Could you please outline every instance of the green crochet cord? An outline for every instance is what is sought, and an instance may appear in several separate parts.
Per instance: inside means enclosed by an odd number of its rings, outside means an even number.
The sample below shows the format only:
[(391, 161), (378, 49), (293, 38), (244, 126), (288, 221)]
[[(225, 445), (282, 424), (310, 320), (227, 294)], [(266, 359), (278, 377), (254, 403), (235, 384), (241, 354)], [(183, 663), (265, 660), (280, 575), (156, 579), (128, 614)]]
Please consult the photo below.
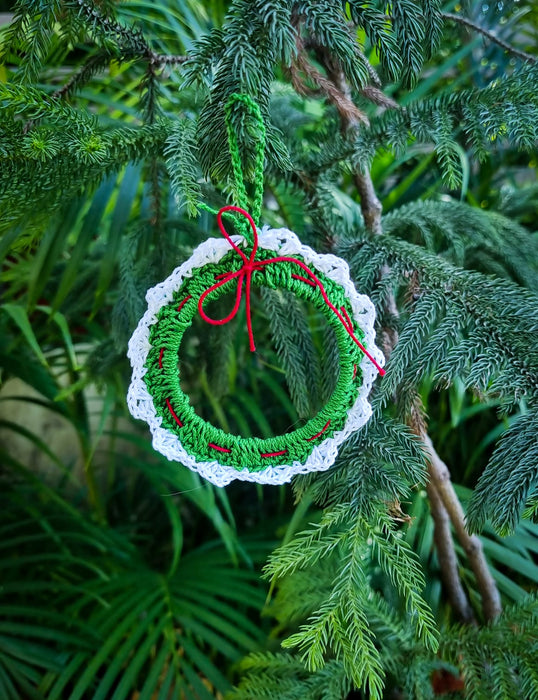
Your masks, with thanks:
[[(259, 106), (249, 95), (233, 93), (224, 108), (229, 150), (234, 178), (235, 197), (237, 206), (249, 211), (255, 223), (259, 224), (263, 200), (264, 182), (263, 176), (265, 155), (266, 129)], [(244, 182), (242, 166), (236, 135), (233, 129), (232, 120), (233, 106), (238, 103), (243, 104), (254, 119), (256, 127), (256, 148), (254, 190), (251, 207)], [(224, 216), (234, 221), (239, 231), (250, 244), (252, 241), (252, 237), (247, 223), (243, 217), (238, 217), (227, 211)], [(199, 208), (216, 215), (218, 211), (204, 203), (200, 203)]]
[[(151, 347), (145, 365), (147, 369), (144, 379), (164, 428), (177, 435), (186, 451), (201, 462), (216, 461), (240, 470), (246, 468), (253, 473), (271, 466), (305, 462), (316, 446), (343, 428), (349, 410), (355, 402), (362, 382), (360, 366), (363, 354), (347, 333), (343, 324), (324, 302), (319, 289), (291, 276), (298, 270), (293, 263), (281, 262), (253, 272), (252, 285), (291, 291), (300, 298), (310, 302), (324, 314), (335, 333), (339, 349), (340, 365), (339, 379), (330, 399), (320, 412), (303, 426), (289, 433), (266, 439), (256, 438), (245, 438), (227, 433), (207, 422), (197, 415), (180, 386), (181, 367), (178, 372), (178, 353), (183, 335), (198, 312), (198, 302), (203, 292), (214, 284), (215, 276), (240, 268), (242, 262), (232, 250), (217, 263), (211, 263), (197, 269), (176, 291), (172, 302), (160, 309), (156, 323), (151, 327), (150, 340)], [(340, 285), (320, 272), (316, 272), (334, 306), (344, 309), (351, 319), (352, 311), (344, 290)], [(233, 282), (214, 291), (212, 300), (233, 289)], [(256, 258), (261, 260), (271, 258), (275, 253), (260, 248)], [(357, 327), (354, 334), (363, 342), (365, 334)]]

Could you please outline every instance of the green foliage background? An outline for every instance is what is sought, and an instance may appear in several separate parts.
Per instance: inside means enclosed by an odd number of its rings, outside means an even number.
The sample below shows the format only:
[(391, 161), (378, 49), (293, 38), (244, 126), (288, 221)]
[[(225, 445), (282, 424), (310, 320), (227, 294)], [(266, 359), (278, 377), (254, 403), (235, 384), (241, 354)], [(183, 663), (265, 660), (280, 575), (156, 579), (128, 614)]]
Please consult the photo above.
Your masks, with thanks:
[[(0, 245), (2, 304), (0, 312), (0, 479), (0, 698), (40, 698), (259, 698), (434, 697), (443, 682), (455, 698), (538, 698), (537, 647), (538, 515), (538, 356), (536, 348), (538, 270), (536, 144), (538, 117), (535, 3), (350, 2), (255, 0), (226, 2), (32, 0), (14, 3), (11, 24), (3, 28), (0, 73)], [(325, 473), (295, 479), (292, 487), (262, 488), (240, 483), (220, 490), (153, 452), (147, 430), (129, 419), (124, 401), (129, 378), (126, 343), (145, 308), (144, 294), (216, 230), (213, 217), (197, 209), (201, 201), (217, 207), (235, 198), (222, 108), (232, 92), (245, 92), (259, 102), (268, 130), (263, 223), (292, 228), (308, 245), (346, 258), (357, 287), (377, 304), (379, 343), (399, 334), (383, 378), (373, 393), (374, 418), (342, 448), (336, 466)], [(269, 437), (311, 416), (332, 392), (337, 370), (333, 337), (314, 310), (283, 294), (265, 292), (255, 297), (255, 335), (262, 352), (250, 356), (242, 321), (217, 329), (195, 324), (184, 346), (186, 387), (197, 410), (222, 429)], [(447, 462), (470, 529), (478, 533), (505, 610), (495, 621), (483, 618), (480, 587), (465, 552), (455, 539), (457, 570), (477, 624), (460, 626), (442, 581), (445, 564), (436, 552), (423, 445), (411, 429), (418, 405), (423, 407), (436, 451)], [(233, 115), (247, 181), (252, 181), (256, 133), (239, 107)], [(361, 209), (360, 178), (367, 171), (383, 206), (382, 232), (373, 231)], [(517, 49), (516, 55), (459, 21), (461, 16)], [(324, 81), (338, 76), (339, 97)], [(60, 427), (68, 436), (64, 445), (53, 437)]]

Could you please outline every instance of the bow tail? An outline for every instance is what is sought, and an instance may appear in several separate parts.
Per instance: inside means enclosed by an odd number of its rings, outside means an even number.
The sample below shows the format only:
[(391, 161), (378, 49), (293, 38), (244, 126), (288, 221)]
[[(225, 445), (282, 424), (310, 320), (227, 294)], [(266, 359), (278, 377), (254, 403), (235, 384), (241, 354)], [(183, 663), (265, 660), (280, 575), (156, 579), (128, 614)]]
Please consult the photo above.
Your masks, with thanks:
[(251, 314), (251, 285), (252, 271), (250, 268), (246, 273), (246, 319), (249, 341), (249, 348), (251, 352), (254, 352), (256, 349), (254, 341), (252, 325)]

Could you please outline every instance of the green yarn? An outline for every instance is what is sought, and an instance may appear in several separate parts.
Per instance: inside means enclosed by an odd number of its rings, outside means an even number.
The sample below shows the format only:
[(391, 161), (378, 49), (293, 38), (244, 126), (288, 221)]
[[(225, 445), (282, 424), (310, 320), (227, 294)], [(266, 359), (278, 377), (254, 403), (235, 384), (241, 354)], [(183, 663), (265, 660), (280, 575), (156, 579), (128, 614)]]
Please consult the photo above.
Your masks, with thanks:
[[(263, 177), (265, 154), (266, 130), (259, 106), (251, 97), (245, 94), (233, 93), (224, 107), (227, 134), (236, 194), (236, 205), (248, 211), (257, 225), (259, 224), (263, 200), (264, 182)], [(254, 193), (251, 207), (244, 182), (241, 159), (236, 135), (233, 129), (232, 120), (232, 110), (236, 103), (242, 103), (254, 118), (257, 132), (254, 187)], [(243, 217), (238, 217), (234, 214), (227, 212), (223, 215), (234, 221), (241, 233), (248, 242), (252, 243), (252, 236), (248, 224)], [(202, 202), (200, 208), (216, 215), (217, 211)]]
[[(240, 269), (242, 260), (231, 250), (217, 263), (211, 263), (195, 270), (175, 293), (172, 302), (161, 308), (157, 316), (157, 322), (151, 327), (150, 340), (151, 347), (145, 365), (147, 369), (144, 379), (164, 428), (177, 435), (186, 451), (200, 461), (216, 461), (240, 470), (245, 468), (253, 472), (274, 466), (296, 462), (304, 463), (315, 447), (344, 427), (348, 412), (355, 402), (362, 382), (360, 364), (363, 358), (362, 352), (352, 340), (341, 322), (322, 299), (319, 289), (290, 276), (298, 270), (294, 263), (282, 262), (253, 271), (252, 285), (285, 289), (310, 302), (324, 314), (335, 332), (340, 356), (340, 370), (338, 382), (327, 404), (303, 426), (289, 433), (265, 439), (232, 435), (212, 425), (196, 414), (187, 396), (181, 389), (178, 356), (183, 335), (198, 312), (198, 302), (202, 293), (214, 284), (216, 275)], [(352, 319), (352, 310), (343, 287), (320, 272), (315, 271), (332, 302), (338, 308), (344, 307)], [(235, 280), (215, 290), (210, 299), (215, 299), (233, 289)], [(274, 255), (273, 251), (258, 249), (257, 259), (268, 259)], [(357, 327), (354, 334), (364, 342), (364, 333)], [(284, 454), (272, 457), (261, 456), (286, 450)], [(172, 414), (170, 407), (182, 423), (181, 428)], [(215, 449), (210, 445), (217, 446), (230, 452)], [(331, 424), (323, 430), (329, 420)]]
[(249, 211), (249, 203), (243, 178), (241, 160), (236, 135), (233, 129), (231, 117), (233, 105), (240, 102), (244, 105), (256, 120), (257, 136), (255, 170), (255, 188), (253, 200), (250, 212), (255, 224), (259, 223), (263, 199), (263, 174), (265, 153), (266, 131), (259, 106), (249, 95), (233, 93), (225, 106), (226, 123), (231, 161), (238, 193), (237, 206)]

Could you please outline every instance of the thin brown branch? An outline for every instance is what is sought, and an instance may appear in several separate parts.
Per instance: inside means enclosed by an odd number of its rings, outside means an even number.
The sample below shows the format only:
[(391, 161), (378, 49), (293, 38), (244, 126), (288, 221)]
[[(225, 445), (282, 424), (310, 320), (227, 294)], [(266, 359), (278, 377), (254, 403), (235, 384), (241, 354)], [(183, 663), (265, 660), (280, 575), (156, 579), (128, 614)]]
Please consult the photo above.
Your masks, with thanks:
[[(358, 92), (363, 97), (377, 106), (387, 109), (391, 109), (398, 108), (398, 104), (390, 97), (383, 92), (380, 79), (375, 70), (361, 51), (356, 49), (366, 67), (373, 85), (364, 85)], [(342, 72), (341, 66), (334, 56), (328, 53), (325, 47), (322, 46), (312, 37), (303, 40), (297, 37), (298, 47), (304, 54), (306, 49), (312, 49), (322, 64), (326, 67), (329, 77)], [(346, 90), (341, 90), (352, 102), (349, 88)], [(338, 82), (331, 79), (333, 86), (338, 85)]]
[(482, 543), (477, 536), (468, 534), (465, 524), (465, 515), (450, 478), (450, 473), (446, 465), (437, 454), (431, 440), (427, 434), (423, 433), (421, 437), (426, 447), (429, 464), (429, 472), (431, 480), (437, 491), (449, 516), (457, 537), (465, 552), (476, 579), (478, 589), (482, 598), (482, 608), (485, 620), (491, 620), (497, 617), (502, 611), (500, 596), (484, 555)]
[(106, 51), (101, 51), (92, 55), (82, 64), (78, 70), (74, 72), (66, 83), (52, 94), (52, 97), (58, 99), (66, 99), (76, 87), (87, 83), (93, 75), (102, 70), (109, 64), (112, 57), (110, 53)]
[(528, 62), (536, 63), (538, 61), (538, 57), (532, 55), (516, 48), (510, 44), (496, 36), (494, 33), (488, 30), (469, 19), (460, 15), (447, 12), (443, 12), (442, 15), (445, 19), (448, 19), (465, 26), (482, 35), (492, 42), (498, 45), (510, 53)]
[(374, 104), (385, 109), (398, 109), (399, 107), (396, 101), (387, 95), (380, 89), (374, 86), (366, 85), (360, 90), (360, 94)]
[[(70, 93), (78, 87), (86, 83), (98, 72), (105, 69), (112, 59), (118, 60), (118, 57), (113, 55), (109, 51), (103, 50), (89, 57), (87, 61), (81, 65), (79, 69), (73, 73), (67, 82), (53, 93), (52, 98), (63, 99), (68, 97)], [(169, 55), (159, 54), (149, 49), (144, 55), (124, 59), (128, 61), (135, 60), (146, 60), (148, 63), (148, 69), (152, 71), (156, 69), (161, 69), (166, 66), (174, 66), (179, 65), (189, 60), (190, 56), (178, 55)]]
[[(335, 56), (327, 53), (326, 47), (322, 46), (315, 36), (311, 35), (302, 39), (306, 50), (312, 49), (317, 53), (321, 52), (323, 55), (323, 62), (327, 67), (330, 72), (338, 63)], [(372, 82), (379, 88), (381, 88), (381, 81), (375, 69), (357, 43), (355, 43), (355, 52), (363, 64), (366, 68)], [(347, 26), (351, 36), (356, 35), (356, 29), (351, 28), (351, 24)]]
[[(382, 233), (381, 214), (382, 216), (382, 205), (376, 194), (372, 179), (369, 171), (365, 170), (364, 172), (358, 171), (354, 172), (354, 180), (360, 199), (361, 210), (366, 228), (373, 233), (377, 235)], [(331, 75), (332, 81), (349, 102), (352, 102), (351, 92), (342, 71), (333, 67)], [(343, 131), (347, 131), (351, 129), (356, 129), (359, 125), (358, 120), (349, 115), (342, 119), (342, 127)]]
[(461, 581), (458, 569), (458, 563), (452, 536), (450, 518), (441, 498), (432, 479), (426, 487), (430, 509), (434, 525), (434, 542), (436, 547), (442, 579), (451, 604), (456, 614), (461, 621), (469, 624), (475, 621), (473, 611)]
[(300, 38), (297, 36), (296, 41), (298, 50), (295, 58), (292, 64), (292, 78), (295, 89), (306, 94), (304, 82), (297, 74), (298, 69), (320, 90), (337, 109), (343, 122), (347, 123), (351, 122), (355, 123), (360, 122), (369, 126), (369, 120), (365, 113), (360, 110), (346, 94), (338, 88), (334, 82), (320, 72), (310, 63), (306, 54)]
[(382, 215), (382, 205), (376, 194), (370, 172), (365, 170), (364, 172), (354, 172), (354, 182), (360, 197), (361, 210), (366, 228), (374, 234), (378, 235), (382, 234), (382, 225), (381, 221)]
[(191, 57), (187, 55), (171, 55), (159, 54), (155, 52), (151, 51), (148, 57), (154, 64), (160, 67), (167, 66), (174, 66), (182, 64), (191, 59)]

